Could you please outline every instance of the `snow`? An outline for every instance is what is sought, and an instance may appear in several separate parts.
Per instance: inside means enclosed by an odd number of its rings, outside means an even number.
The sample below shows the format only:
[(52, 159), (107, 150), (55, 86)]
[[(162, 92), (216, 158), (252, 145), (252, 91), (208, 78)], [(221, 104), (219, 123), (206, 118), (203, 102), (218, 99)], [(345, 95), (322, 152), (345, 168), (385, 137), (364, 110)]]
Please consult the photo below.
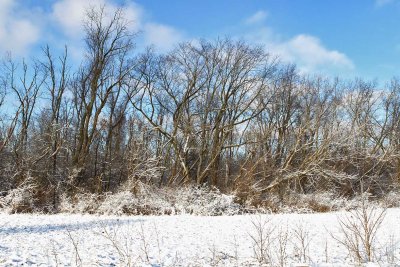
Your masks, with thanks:
[[(206, 216), (183, 215), (165, 216), (107, 216), (67, 214), (52, 215), (0, 214), (0, 266), (259, 266), (254, 250), (255, 244), (251, 237), (258, 238), (256, 224), (263, 223), (265, 229), (273, 230), (275, 237), (271, 239), (270, 251), (274, 260), (278, 259), (277, 253), (279, 245), (276, 233), (288, 230), (287, 252), (287, 266), (355, 266), (345, 247), (339, 244), (332, 236), (340, 237), (338, 218), (347, 212), (338, 212), (315, 214), (284, 214), (264, 215)], [(374, 263), (365, 264), (365, 266), (400, 266), (400, 208), (388, 209), (381, 228), (379, 229)], [(300, 252), (301, 243), (294, 233), (300, 229), (306, 236), (305, 265)]]

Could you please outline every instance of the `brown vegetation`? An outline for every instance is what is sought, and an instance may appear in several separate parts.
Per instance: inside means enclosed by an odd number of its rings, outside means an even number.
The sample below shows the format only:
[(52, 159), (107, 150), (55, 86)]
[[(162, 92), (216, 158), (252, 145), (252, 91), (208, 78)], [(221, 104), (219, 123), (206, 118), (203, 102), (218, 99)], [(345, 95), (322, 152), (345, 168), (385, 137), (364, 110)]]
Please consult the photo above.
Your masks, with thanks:
[[(272, 195), (284, 202), (292, 194), (309, 194), (328, 192), (338, 196), (351, 197), (357, 192), (366, 192), (377, 198), (398, 187), (400, 174), (400, 83), (395, 78), (382, 89), (376, 83), (357, 79), (353, 81), (301, 75), (294, 65), (285, 65), (261, 48), (239, 41), (224, 39), (195, 43), (182, 43), (168, 54), (159, 54), (150, 49), (142, 53), (134, 53), (134, 33), (130, 32), (121, 9), (114, 14), (106, 14), (103, 8), (88, 10), (85, 25), (86, 55), (79, 68), (70, 66), (67, 47), (61, 56), (53, 56), (49, 47), (45, 47), (43, 58), (19, 65), (10, 58), (3, 61), (0, 71), (0, 190), (3, 197), (31, 185), (28, 196), (34, 205), (49, 211), (57, 211), (61, 196), (73, 197), (81, 193), (102, 194), (123, 190), (135, 192), (136, 180), (157, 186), (208, 185), (236, 195), (238, 202), (261, 206), (268, 205)], [(316, 210), (327, 211), (328, 207), (314, 201), (309, 201)], [(4, 102), (6, 92), (10, 94), (16, 107)]]

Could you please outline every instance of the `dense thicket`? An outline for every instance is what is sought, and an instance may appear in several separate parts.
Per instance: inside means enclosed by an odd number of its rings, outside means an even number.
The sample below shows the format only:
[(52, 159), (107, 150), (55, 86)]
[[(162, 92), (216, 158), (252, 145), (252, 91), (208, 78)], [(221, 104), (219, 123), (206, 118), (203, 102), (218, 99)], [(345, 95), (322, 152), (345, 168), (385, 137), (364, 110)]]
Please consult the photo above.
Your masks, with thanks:
[(348, 81), (300, 74), (296, 66), (282, 64), (264, 49), (244, 42), (227, 39), (182, 43), (169, 53), (159, 54), (150, 49), (141, 54), (134, 51), (134, 37), (121, 11), (106, 15), (103, 8), (88, 11), (85, 23), (85, 56), (79, 67), (71, 65), (66, 48), (63, 55), (53, 55), (49, 47), (43, 48), (43, 56), (32, 63), (17, 63), (10, 59), (4, 60), (0, 69), (0, 124), (0, 185), (3, 196), (23, 186), (30, 188), (36, 202), (56, 207), (62, 194), (72, 196), (78, 192), (114, 192), (121, 189), (133, 189), (135, 180), (162, 186), (200, 185), (206, 184), (227, 192), (235, 192), (243, 202), (250, 197), (262, 200), (263, 195), (276, 194), (283, 198), (292, 192), (310, 193), (327, 191), (349, 196), (362, 190), (378, 196), (398, 186), (400, 174), (400, 82), (394, 79), (381, 89), (376, 83), (358, 79)]

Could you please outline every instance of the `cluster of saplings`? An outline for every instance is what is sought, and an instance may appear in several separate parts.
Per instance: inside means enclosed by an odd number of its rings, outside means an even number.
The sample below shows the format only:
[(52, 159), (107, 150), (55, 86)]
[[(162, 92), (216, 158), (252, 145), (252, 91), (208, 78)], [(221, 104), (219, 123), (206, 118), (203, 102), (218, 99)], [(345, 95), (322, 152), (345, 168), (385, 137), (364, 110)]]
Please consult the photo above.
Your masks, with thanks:
[(330, 192), (340, 196), (351, 197), (362, 191), (378, 197), (398, 187), (400, 174), (400, 82), (394, 79), (381, 88), (376, 83), (359, 79), (345, 80), (300, 74), (294, 65), (284, 64), (263, 48), (241, 41), (226, 39), (182, 43), (169, 53), (162, 54), (150, 48), (143, 52), (137, 52), (134, 48), (135, 36), (121, 9), (110, 15), (102, 8), (88, 10), (84, 23), (85, 35), (85, 52), (81, 64), (72, 66), (67, 47), (62, 55), (54, 55), (49, 47), (43, 48), (43, 56), (28, 63), (7, 58), (2, 61), (0, 71), (0, 178), (1, 196), (29, 184), (33, 190), (35, 203), (56, 210), (61, 195), (73, 196), (83, 192), (101, 194), (123, 190), (135, 190), (135, 180), (157, 187), (174, 188), (191, 185), (203, 185), (237, 195), (237, 201), (262, 205), (265, 198), (274, 194), (282, 200), (294, 193), (309, 194)]

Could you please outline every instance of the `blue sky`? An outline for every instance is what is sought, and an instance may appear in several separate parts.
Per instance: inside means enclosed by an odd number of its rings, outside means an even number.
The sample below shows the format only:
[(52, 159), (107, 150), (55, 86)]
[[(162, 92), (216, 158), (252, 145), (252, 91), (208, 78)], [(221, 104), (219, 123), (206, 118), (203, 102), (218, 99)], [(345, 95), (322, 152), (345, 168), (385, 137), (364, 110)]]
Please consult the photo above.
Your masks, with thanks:
[(400, 74), (400, 0), (232, 0), (205, 0), (201, 1), (187, 0), (142, 0), (130, 1), (108, 0), (0, 0), (0, 53), (11, 51), (14, 56), (29, 58), (37, 56), (42, 46), (48, 43), (54, 51), (61, 51), (64, 45), (68, 45), (73, 61), (79, 62), (83, 50), (81, 41), (83, 33), (80, 27), (85, 8), (88, 4), (97, 5), (105, 4), (110, 12), (120, 6), (125, 6), (128, 19), (132, 21), (131, 30), (141, 32), (137, 41), (139, 51), (148, 45), (153, 45), (160, 51), (165, 52), (173, 48), (176, 43), (183, 41), (195, 41), (200, 38), (213, 39), (227, 36), (265, 46), (266, 50), (280, 56), (281, 60), (296, 63), (302, 72), (342, 76), (348, 78), (357, 76), (369, 79), (377, 78), (382, 82)]

